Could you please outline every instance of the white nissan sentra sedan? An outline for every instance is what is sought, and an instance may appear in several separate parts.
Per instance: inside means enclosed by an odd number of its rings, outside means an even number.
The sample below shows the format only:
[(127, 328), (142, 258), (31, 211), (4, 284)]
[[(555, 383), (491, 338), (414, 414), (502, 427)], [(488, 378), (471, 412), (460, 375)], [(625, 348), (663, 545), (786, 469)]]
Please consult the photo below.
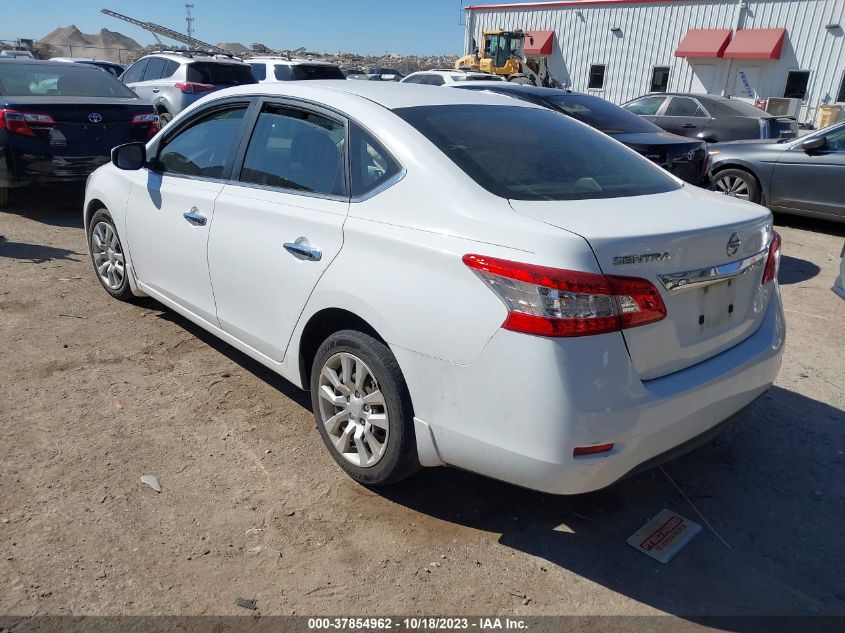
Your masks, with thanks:
[(596, 490), (706, 440), (773, 383), (780, 365), (786, 329), (777, 279), (781, 242), (766, 208), (686, 185), (614, 140), (570, 118), (508, 97), (381, 82), (315, 82), (239, 87), (218, 92), (189, 107), (148, 144), (121, 145), (88, 182), (83, 214), (95, 272), (106, 291), (118, 299), (149, 295), (311, 393), (317, 428), (334, 460), (355, 480), (371, 486), (395, 482), (423, 466), (450, 465), (553, 494)]

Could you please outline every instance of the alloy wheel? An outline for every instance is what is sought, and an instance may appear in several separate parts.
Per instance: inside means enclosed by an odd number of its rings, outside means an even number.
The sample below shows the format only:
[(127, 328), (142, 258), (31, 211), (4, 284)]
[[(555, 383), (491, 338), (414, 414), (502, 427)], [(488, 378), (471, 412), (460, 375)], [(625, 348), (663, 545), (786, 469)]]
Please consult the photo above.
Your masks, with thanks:
[(715, 185), (720, 192), (730, 196), (745, 200), (749, 200), (750, 196), (749, 187), (745, 180), (737, 176), (726, 175), (717, 179)]
[(340, 352), (330, 357), (324, 364), (320, 373), (318, 390), (319, 400), (318, 407), (320, 419), (334, 447), (347, 461), (356, 466), (366, 468), (376, 465), (384, 455), (389, 437), (388, 413), (384, 396), (373, 373), (362, 359), (350, 353)]
[(108, 222), (100, 221), (94, 227), (92, 232), (91, 247), (96, 270), (103, 284), (112, 290), (117, 291), (122, 287), (125, 275), (125, 265), (124, 256), (115, 230)]

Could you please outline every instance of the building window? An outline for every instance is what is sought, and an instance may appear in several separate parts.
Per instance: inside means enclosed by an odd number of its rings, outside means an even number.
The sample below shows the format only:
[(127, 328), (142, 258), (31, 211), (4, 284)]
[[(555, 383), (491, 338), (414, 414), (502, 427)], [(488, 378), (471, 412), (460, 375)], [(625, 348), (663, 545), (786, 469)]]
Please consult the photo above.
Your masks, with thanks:
[(789, 71), (783, 96), (786, 98), (796, 98), (804, 100), (806, 96), (810, 75), (810, 71)]
[(600, 90), (604, 88), (605, 72), (605, 65), (593, 64), (590, 68), (588, 87), (588, 89), (595, 89)]
[(669, 79), (670, 67), (657, 66), (653, 68), (650, 88), (649, 92), (667, 92)]
[(845, 71), (843, 74), (838, 93), (837, 102), (845, 102)]

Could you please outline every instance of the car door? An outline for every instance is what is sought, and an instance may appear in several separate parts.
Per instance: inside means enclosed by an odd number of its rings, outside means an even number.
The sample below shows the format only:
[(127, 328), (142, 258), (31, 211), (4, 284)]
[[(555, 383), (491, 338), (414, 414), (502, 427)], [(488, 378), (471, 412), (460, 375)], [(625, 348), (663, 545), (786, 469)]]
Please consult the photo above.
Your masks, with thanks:
[(774, 168), (771, 191), (771, 206), (778, 208), (800, 210), (832, 216), (845, 217), (845, 124), (825, 133), (820, 133), (825, 139), (825, 146), (817, 150), (805, 151), (802, 147), (802, 141), (797, 142), (781, 154)]
[(151, 101), (155, 101), (160, 89), (160, 77), (165, 65), (166, 59), (159, 57), (150, 57), (140, 80), (132, 86), (138, 97)]
[(127, 207), (127, 236), (134, 272), (143, 288), (181, 307), (213, 325), (217, 324), (215, 304), (208, 272), (207, 253), (208, 236), (214, 213), (214, 205), (230, 172), (250, 101), (244, 100), (217, 104), (199, 111), (149, 149), (149, 167), (135, 172), (127, 172), (131, 181)]
[(220, 328), (272, 360), (281, 361), (294, 328), (312, 290), (343, 244), (343, 226), (350, 206), (345, 162), (347, 130), (346, 120), (327, 110), (280, 100), (268, 99), (263, 101), (248, 143), (236, 164), (235, 172), (217, 200), (208, 245), (208, 259)]
[(679, 135), (693, 138), (702, 132), (710, 121), (708, 114), (695, 99), (687, 97), (672, 96), (660, 116), (656, 117), (656, 124), (667, 131)]

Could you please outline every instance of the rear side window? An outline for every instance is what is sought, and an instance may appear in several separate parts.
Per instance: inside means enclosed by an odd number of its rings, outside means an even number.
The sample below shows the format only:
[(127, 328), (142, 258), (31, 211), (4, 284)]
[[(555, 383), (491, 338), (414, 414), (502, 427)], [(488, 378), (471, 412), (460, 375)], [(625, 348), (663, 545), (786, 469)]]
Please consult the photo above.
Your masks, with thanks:
[(282, 106), (265, 105), (260, 114), (249, 143), (240, 177), (242, 182), (312, 193), (344, 196), (345, 186), (343, 152), (345, 129), (343, 124), (314, 113)]
[(0, 95), (9, 96), (99, 97), (137, 98), (133, 92), (110, 74), (94, 66), (79, 64), (45, 64), (17, 61), (13, 63), (3, 64), (0, 70)]
[(445, 81), (443, 77), (439, 75), (432, 74), (426, 75), (424, 79), (424, 83), (428, 85), (440, 86), (444, 85)]
[[(668, 174), (601, 133), (550, 110), (515, 106), (481, 105), (450, 105), (404, 108), (393, 111), (424, 135), (473, 180), (488, 191), (503, 198), (522, 200), (572, 200), (625, 197), (662, 193), (678, 189), (679, 185)], [(490, 134), (490, 121), (495, 121), (496, 134)]]
[(179, 63), (173, 60), (166, 60), (164, 67), (161, 74), (161, 78), (168, 78), (174, 75), (176, 71), (179, 67)]
[(352, 124), (350, 136), (351, 188), (351, 195), (355, 197), (364, 195), (375, 189), (400, 172), (401, 167), (378, 141), (356, 124)]
[(162, 58), (154, 57), (149, 60), (143, 77), (143, 81), (149, 81), (159, 79), (166, 64), (166, 60)]
[(209, 178), (222, 178), (226, 166), (240, 133), (243, 118), (247, 109), (247, 105), (238, 105), (218, 110), (204, 117), (186, 129), (179, 132), (166, 143), (159, 153), (158, 160), (160, 168), (164, 173)]
[(622, 107), (633, 113), (639, 115), (656, 115), (662, 105), (665, 101), (665, 97), (644, 97)]
[(261, 81), (266, 79), (266, 65), (262, 63), (255, 63), (250, 65), (251, 67), (253, 76), (256, 80)]
[(694, 99), (683, 97), (672, 97), (669, 104), (666, 109), (664, 116), (695, 117), (705, 117), (706, 114)]
[(334, 79), (346, 79), (339, 67), (334, 66), (314, 65), (306, 65), (303, 64), (290, 67), (293, 80), (311, 80)]
[(140, 81), (143, 76), (143, 74), (149, 59), (142, 59), (131, 66), (125, 71), (121, 78), (122, 81), (126, 83), (134, 83)]
[(187, 82), (231, 86), (256, 83), (249, 65), (203, 62), (194, 62), (187, 67)]

